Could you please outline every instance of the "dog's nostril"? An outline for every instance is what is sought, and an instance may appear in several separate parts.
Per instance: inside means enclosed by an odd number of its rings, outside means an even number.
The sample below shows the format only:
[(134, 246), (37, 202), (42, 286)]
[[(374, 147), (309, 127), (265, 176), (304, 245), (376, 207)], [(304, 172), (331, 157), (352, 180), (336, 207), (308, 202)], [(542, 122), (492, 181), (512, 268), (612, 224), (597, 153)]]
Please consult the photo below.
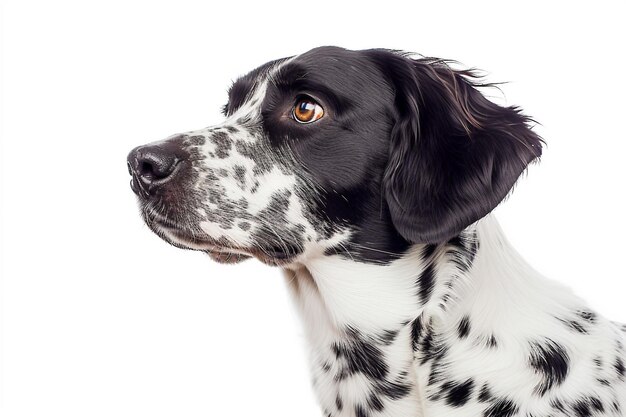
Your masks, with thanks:
[(151, 163), (146, 161), (142, 161), (144, 162), (140, 162), (139, 169), (140, 175), (144, 177), (159, 177), (159, 175), (155, 173), (153, 167)]
[(164, 179), (171, 175), (178, 161), (178, 159), (173, 155), (168, 153), (162, 152), (158, 149), (149, 149), (139, 156), (137, 168), (139, 175), (145, 180), (151, 181), (154, 180)]
[(148, 152), (139, 159), (137, 168), (141, 177), (145, 179), (154, 180), (159, 180), (170, 176), (174, 170), (178, 161), (175, 156), (171, 155), (151, 152)]

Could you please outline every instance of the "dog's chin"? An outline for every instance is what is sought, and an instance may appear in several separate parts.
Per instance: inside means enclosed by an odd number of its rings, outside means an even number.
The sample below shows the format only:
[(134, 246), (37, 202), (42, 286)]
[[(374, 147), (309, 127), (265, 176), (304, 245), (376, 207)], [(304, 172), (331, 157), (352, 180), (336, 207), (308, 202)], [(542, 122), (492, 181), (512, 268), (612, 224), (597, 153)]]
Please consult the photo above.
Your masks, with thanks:
[(219, 263), (226, 264), (233, 264), (242, 262), (253, 257), (266, 264), (272, 266), (284, 266), (293, 262), (297, 255), (293, 253), (274, 249), (252, 248), (246, 248), (234, 247), (208, 237), (198, 237), (171, 225), (167, 225), (157, 221), (148, 221), (146, 218), (146, 223), (153, 232), (170, 244), (178, 248), (189, 250), (201, 251), (207, 253), (211, 259)]
[(251, 256), (244, 254), (225, 251), (211, 250), (207, 250), (206, 252), (213, 261), (224, 264), (232, 264), (239, 263), (246, 260), (251, 258)]

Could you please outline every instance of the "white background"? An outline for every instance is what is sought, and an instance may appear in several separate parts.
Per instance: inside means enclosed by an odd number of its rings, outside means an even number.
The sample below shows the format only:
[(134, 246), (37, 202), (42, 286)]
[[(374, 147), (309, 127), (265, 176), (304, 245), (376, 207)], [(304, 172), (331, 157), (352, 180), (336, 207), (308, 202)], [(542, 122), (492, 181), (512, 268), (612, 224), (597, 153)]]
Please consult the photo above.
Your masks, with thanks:
[(626, 93), (624, 43), (626, 39), (624, 2), (586, 2), (587, 8), (568, 2), (519, 2), (520, 7), (501, 2), (410, 2), (411, 6), (385, 1), (381, 8), (313, 0), (278, 3), (119, 1), (20, 1), (4, 1), (2, 13), (2, 393), (4, 416), (318, 416), (306, 369), (304, 336), (278, 271), (251, 260), (238, 266), (219, 266), (202, 254), (178, 250), (165, 244), (142, 225), (129, 184), (125, 155), (134, 146), (218, 122), (227, 87), (234, 78), (271, 59), (296, 54), (318, 45), (331, 44), (352, 48), (387, 47), (454, 59), (488, 71), (490, 81), (510, 81), (502, 87), (508, 104), (518, 104), (543, 125), (537, 128), (548, 144), (541, 164), (533, 166), (511, 197), (495, 211), (511, 241), (539, 271), (570, 286), (605, 315), (626, 322), (625, 219)]

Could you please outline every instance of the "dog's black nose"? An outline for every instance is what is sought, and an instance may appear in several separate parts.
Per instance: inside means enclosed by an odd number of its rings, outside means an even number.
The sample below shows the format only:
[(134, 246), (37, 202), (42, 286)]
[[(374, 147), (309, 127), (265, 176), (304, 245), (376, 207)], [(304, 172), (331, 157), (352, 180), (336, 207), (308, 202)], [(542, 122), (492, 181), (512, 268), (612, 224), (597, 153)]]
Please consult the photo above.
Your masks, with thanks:
[(132, 177), (131, 183), (131, 187), (135, 193), (146, 197), (154, 193), (155, 190), (164, 185), (173, 178), (177, 166), (181, 160), (181, 153), (180, 149), (176, 144), (165, 142), (137, 147), (130, 152), (127, 158), (127, 163), (129, 171)]

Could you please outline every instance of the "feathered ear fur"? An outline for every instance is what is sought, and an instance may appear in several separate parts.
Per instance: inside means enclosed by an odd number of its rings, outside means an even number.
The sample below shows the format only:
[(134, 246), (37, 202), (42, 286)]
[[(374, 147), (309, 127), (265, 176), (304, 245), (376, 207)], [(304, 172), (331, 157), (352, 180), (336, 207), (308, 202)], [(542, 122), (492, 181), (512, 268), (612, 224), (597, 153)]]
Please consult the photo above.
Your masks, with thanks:
[(383, 178), (383, 189), (395, 228), (408, 241), (416, 243), (440, 243), (458, 235), (464, 228), (483, 217), (496, 207), (507, 194), (529, 163), (541, 155), (543, 141), (528, 125), (531, 120), (514, 107), (501, 107), (486, 99), (476, 88), (485, 85), (476, 83), (477, 77), (470, 71), (452, 70), (445, 61), (437, 59), (412, 59), (400, 53), (382, 50), (374, 50), (369, 53), (388, 79), (395, 92), (395, 124), (392, 131), (388, 164)]

